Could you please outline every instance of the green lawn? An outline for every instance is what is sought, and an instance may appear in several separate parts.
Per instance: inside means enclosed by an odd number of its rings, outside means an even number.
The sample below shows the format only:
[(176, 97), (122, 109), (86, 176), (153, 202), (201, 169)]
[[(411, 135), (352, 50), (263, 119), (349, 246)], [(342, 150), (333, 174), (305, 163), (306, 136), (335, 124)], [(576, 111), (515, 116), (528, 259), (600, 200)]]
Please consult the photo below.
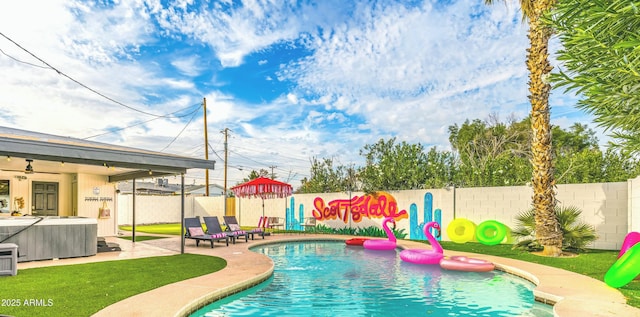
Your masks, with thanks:
[[(149, 240), (162, 239), (166, 237), (161, 236), (144, 236), (136, 235), (136, 239), (135, 240), (136, 242), (140, 242)], [(120, 236), (119, 238), (131, 241), (133, 237), (129, 236)]]
[(18, 275), (0, 277), (0, 295), (1, 302), (0, 314), (16, 316), (89, 316), (107, 306), (134, 295), (154, 289), (164, 285), (218, 271), (226, 266), (226, 260), (216, 257), (188, 254), (178, 255), (71, 265), (36, 268), (19, 270)]
[[(140, 225), (136, 225), (136, 233), (140, 232), (145, 233), (159, 234), (176, 235), (180, 236), (181, 228), (180, 223), (169, 223), (167, 224)], [(132, 231), (132, 226), (119, 226), (120, 230), (128, 231)]]
[[(138, 225), (136, 227), (136, 233), (140, 232), (143, 233), (159, 234), (176, 235), (180, 236), (181, 228), (180, 223), (169, 223), (167, 224)], [(119, 226), (119, 229), (125, 231), (132, 231), (132, 226)], [(255, 227), (243, 227), (240, 229), (246, 230), (250, 230)], [(282, 230), (277, 230), (274, 232), (285, 232)]]

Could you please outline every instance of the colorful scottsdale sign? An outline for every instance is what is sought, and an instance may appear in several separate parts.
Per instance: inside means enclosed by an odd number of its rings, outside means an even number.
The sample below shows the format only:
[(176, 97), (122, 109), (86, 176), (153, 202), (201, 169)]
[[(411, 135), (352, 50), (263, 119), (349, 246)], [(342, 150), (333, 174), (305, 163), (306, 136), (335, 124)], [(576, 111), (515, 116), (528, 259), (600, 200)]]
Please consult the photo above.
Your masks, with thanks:
[(319, 221), (339, 219), (347, 223), (350, 215), (353, 221), (357, 223), (361, 221), (363, 217), (374, 218), (392, 217), (397, 221), (408, 218), (407, 210), (399, 210), (397, 202), (393, 196), (385, 192), (377, 192), (373, 194), (361, 196), (355, 196), (350, 199), (339, 199), (331, 201), (327, 205), (320, 196), (314, 199), (314, 209), (311, 214)]

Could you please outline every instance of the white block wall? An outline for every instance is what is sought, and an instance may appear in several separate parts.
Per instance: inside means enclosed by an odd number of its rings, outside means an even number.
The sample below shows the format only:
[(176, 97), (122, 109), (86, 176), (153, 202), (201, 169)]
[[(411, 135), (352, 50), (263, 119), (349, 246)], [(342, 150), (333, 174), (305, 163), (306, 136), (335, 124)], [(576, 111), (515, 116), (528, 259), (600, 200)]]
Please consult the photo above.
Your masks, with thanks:
[[(640, 177), (627, 182), (557, 185), (557, 199), (560, 206), (576, 206), (582, 210), (582, 220), (596, 228), (598, 238), (590, 248), (616, 250), (620, 248), (626, 234), (631, 230), (640, 230)], [(526, 185), (506, 187), (459, 188), (397, 191), (388, 192), (396, 199), (399, 208), (409, 212), (410, 205), (414, 203), (418, 206), (419, 222), (423, 222), (424, 196), (429, 191), (433, 196), (433, 210), (441, 209), (444, 228), (455, 218), (466, 218), (478, 224), (486, 220), (497, 220), (511, 227), (515, 227), (515, 216), (519, 213), (531, 208), (532, 189)], [(136, 196), (136, 224), (159, 223), (180, 221), (180, 196)], [(222, 197), (187, 197), (185, 217), (215, 215), (221, 218), (225, 214)], [(259, 218), (263, 213), (262, 200), (255, 198), (236, 199), (236, 208), (235, 213), (241, 224), (246, 226), (257, 225)], [(325, 205), (332, 200), (341, 199), (348, 200), (350, 194), (344, 192), (321, 194), (297, 194), (293, 196), (295, 217), (299, 218), (300, 205), (304, 207), (304, 217), (310, 217), (314, 208), (314, 200), (320, 196), (324, 201)], [(285, 217), (291, 202), (290, 198), (264, 199), (264, 215), (269, 216)], [(119, 213), (118, 224), (131, 224), (131, 196), (119, 195), (118, 201)], [(381, 219), (363, 219), (360, 223), (338, 220), (318, 222), (332, 227), (380, 225)], [(396, 228), (409, 232), (409, 219), (399, 221)], [(445, 229), (442, 238), (448, 240)], [(354, 192), (351, 197), (364, 193)]]

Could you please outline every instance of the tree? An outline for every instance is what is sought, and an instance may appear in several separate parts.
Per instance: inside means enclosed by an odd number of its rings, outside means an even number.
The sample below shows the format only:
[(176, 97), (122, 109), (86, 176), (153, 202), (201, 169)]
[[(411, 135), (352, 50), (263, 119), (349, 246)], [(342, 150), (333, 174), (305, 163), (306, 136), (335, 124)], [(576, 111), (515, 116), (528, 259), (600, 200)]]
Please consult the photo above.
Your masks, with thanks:
[[(529, 71), (529, 98), (531, 105), (531, 117), (532, 139), (531, 147), (533, 172), (532, 176), (533, 196), (533, 207), (535, 211), (536, 229), (536, 237), (540, 244), (544, 247), (543, 254), (556, 257), (561, 255), (562, 242), (563, 236), (557, 219), (554, 210), (556, 204), (550, 116), (549, 95), (551, 88), (548, 78), (552, 69), (548, 57), (548, 43), (552, 33), (552, 28), (541, 20), (553, 7), (556, 0), (519, 0), (524, 19), (528, 21), (529, 28), (528, 35), (530, 46), (527, 52), (526, 66)], [(485, 4), (493, 4), (494, 0), (485, 0)]]
[(372, 192), (380, 190), (396, 190), (424, 188), (428, 171), (427, 157), (421, 144), (409, 144), (404, 141), (398, 144), (395, 143), (395, 137), (387, 141), (380, 139), (376, 144), (370, 145), (365, 145), (360, 151), (360, 155), (364, 156), (367, 164), (359, 170), (359, 178), (362, 183), (362, 189), (366, 192)]
[(496, 114), (492, 114), (486, 122), (476, 119), (471, 122), (467, 120), (459, 129), (457, 125), (449, 126), (449, 139), (453, 148), (457, 151), (459, 160), (460, 160), (454, 183), (463, 186), (499, 186), (523, 184), (529, 181), (531, 176), (530, 162), (530, 156), (526, 146), (530, 138), (530, 131), (524, 129), (511, 118), (509, 124), (500, 122)]
[(555, 125), (552, 130), (554, 149), (556, 156), (568, 154), (582, 151), (586, 149), (598, 149), (598, 140), (595, 136), (595, 132), (586, 125), (575, 123), (566, 131)]
[(264, 169), (260, 169), (260, 171), (252, 170), (247, 177), (244, 178), (242, 182), (238, 183), (238, 184), (247, 182), (251, 180), (255, 179), (259, 177), (268, 177), (270, 176), (270, 172), (268, 170)]
[(621, 0), (601, 1), (575, 0), (562, 0), (550, 15), (549, 23), (557, 30), (563, 48), (558, 51), (558, 58), (562, 63), (563, 70), (552, 76), (552, 81), (559, 86), (582, 95), (578, 107), (594, 115), (594, 122), (611, 131), (616, 141), (613, 145), (629, 152), (640, 153), (640, 65), (640, 38), (638, 34), (640, 23), (638, 16), (640, 9), (640, 1)]
[(335, 165), (333, 159), (325, 158), (321, 160), (313, 158), (311, 163), (310, 178), (302, 178), (301, 185), (299, 192), (304, 193), (323, 193), (347, 191), (352, 191), (356, 189), (355, 176), (355, 169), (353, 166)]

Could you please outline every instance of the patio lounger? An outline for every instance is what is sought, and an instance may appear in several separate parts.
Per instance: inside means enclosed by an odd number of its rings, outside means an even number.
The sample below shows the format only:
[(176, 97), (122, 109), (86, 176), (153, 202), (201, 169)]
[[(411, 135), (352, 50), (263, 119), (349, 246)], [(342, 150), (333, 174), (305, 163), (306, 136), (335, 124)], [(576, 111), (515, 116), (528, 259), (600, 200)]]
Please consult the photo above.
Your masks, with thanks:
[(241, 230), (239, 231), (223, 231), (217, 216), (213, 216), (209, 217), (203, 217), (207, 229), (206, 234), (224, 234), (232, 238), (234, 240), (232, 241), (235, 245), (236, 238), (244, 236), (245, 238), (245, 242), (248, 242), (249, 233)]
[(315, 231), (316, 223), (317, 225), (316, 218), (314, 217), (308, 217), (307, 219), (306, 217), (304, 224), (303, 222), (302, 226), (304, 229), (304, 231), (309, 231), (307, 230), (311, 229), (311, 231)]
[(185, 238), (195, 240), (197, 247), (200, 241), (210, 241), (211, 247), (212, 249), (214, 246), (214, 241), (225, 241), (227, 246), (229, 245), (229, 237), (224, 234), (205, 234), (202, 228), (199, 218), (185, 218), (184, 220), (186, 232), (185, 233)]
[[(240, 230), (240, 226), (235, 216), (223, 216), (224, 220), (227, 226), (227, 229), (231, 231), (236, 231)], [(248, 231), (244, 231), (250, 234), (252, 240), (254, 240), (254, 235), (256, 234), (261, 235), (263, 239), (265, 238), (265, 234), (266, 232), (262, 226), (261, 228), (262, 220), (262, 216), (259, 221), (258, 227)]]
[(282, 227), (284, 230), (284, 223), (282, 222), (282, 218), (278, 217), (269, 217), (268, 220), (268, 227), (272, 229), (270, 230), (274, 231), (275, 228)]

